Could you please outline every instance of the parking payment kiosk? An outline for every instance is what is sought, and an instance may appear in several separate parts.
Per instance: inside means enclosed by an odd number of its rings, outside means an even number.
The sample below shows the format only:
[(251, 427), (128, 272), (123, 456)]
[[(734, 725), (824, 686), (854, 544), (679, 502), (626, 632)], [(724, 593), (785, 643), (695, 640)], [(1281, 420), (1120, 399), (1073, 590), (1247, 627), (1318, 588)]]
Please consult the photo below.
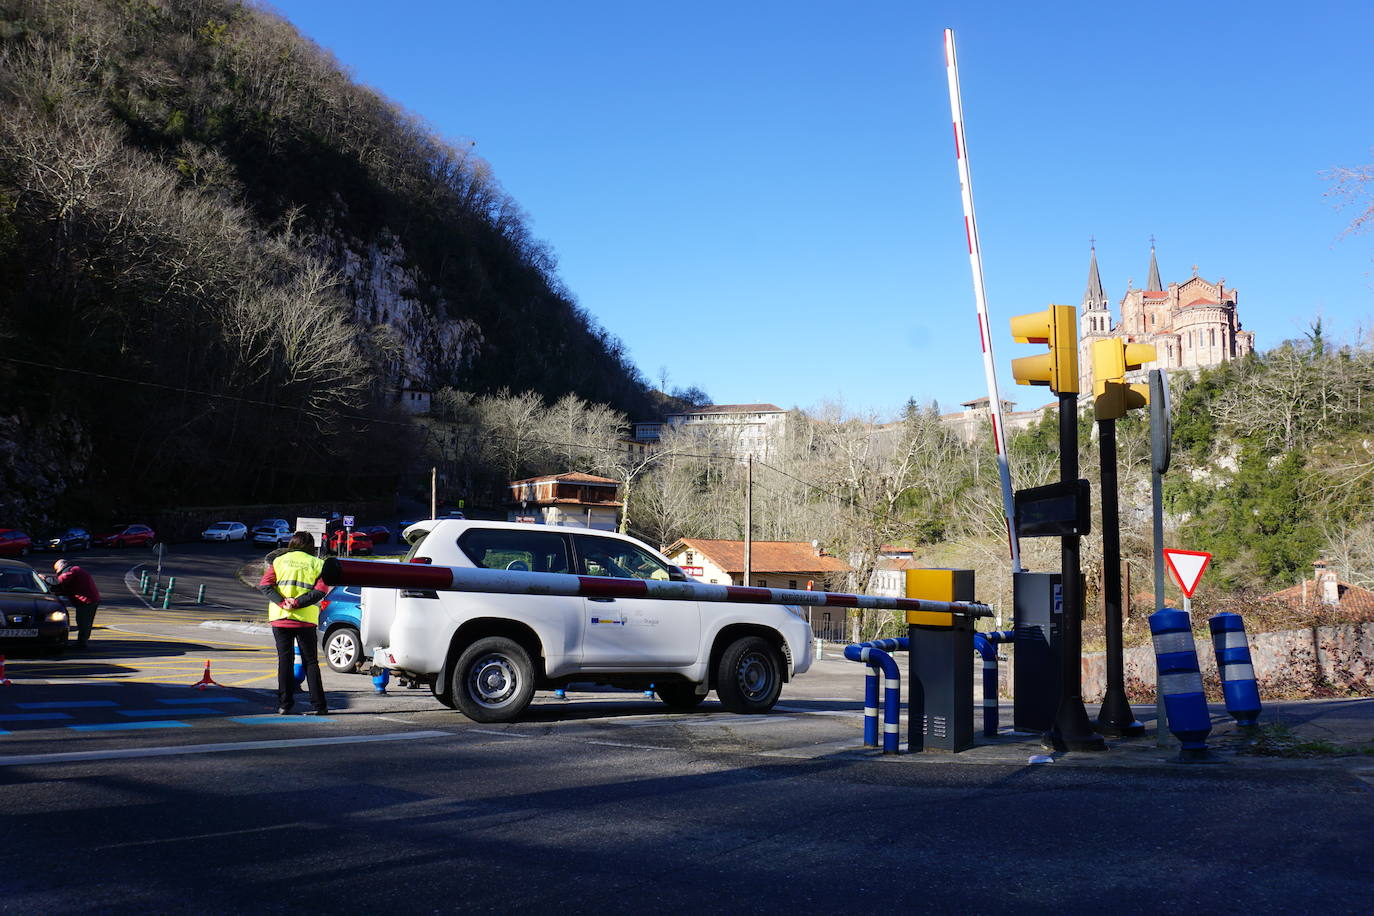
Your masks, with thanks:
[[(927, 750), (956, 752), (973, 746), (973, 617), (947, 612), (908, 611), (910, 678), (908, 711), (909, 721), (908, 747), (912, 753)], [(915, 569), (906, 571), (906, 597), (940, 601), (975, 601), (973, 570), (949, 569)]]

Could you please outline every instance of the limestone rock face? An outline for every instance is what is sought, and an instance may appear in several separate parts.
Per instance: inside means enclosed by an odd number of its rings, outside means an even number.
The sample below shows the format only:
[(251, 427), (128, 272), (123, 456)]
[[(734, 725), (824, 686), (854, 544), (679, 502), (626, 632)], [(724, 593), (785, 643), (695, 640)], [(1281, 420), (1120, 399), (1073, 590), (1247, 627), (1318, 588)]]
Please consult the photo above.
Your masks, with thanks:
[[(0, 525), (36, 528), (56, 521), (46, 511), (67, 490), (70, 481), (84, 479), (91, 461), (92, 449), (87, 432), (75, 418), (64, 414), (41, 416), (22, 412), (0, 416)], [(30, 536), (39, 536), (42, 531), (28, 530)]]

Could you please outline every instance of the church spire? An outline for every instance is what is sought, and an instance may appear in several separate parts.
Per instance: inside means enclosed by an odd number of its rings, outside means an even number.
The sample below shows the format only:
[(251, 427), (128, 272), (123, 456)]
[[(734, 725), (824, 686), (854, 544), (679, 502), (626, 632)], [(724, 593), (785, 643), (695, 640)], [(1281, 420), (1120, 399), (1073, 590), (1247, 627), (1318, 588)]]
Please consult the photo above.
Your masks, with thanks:
[(1157, 263), (1155, 249), (1155, 239), (1151, 235), (1151, 252), (1149, 270), (1147, 282), (1145, 289), (1148, 291), (1163, 291), (1163, 286), (1161, 281)]
[(1100, 278), (1095, 252), (1095, 243), (1092, 242), (1089, 274), (1083, 304), (1084, 310), (1105, 307), (1106, 297)]

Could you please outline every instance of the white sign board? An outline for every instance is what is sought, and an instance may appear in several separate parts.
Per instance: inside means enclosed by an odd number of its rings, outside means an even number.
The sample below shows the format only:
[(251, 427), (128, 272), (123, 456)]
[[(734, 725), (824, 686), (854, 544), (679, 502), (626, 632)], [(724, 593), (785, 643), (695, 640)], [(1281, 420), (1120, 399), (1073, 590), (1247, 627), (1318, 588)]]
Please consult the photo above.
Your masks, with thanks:
[(1172, 549), (1163, 549), (1163, 554), (1167, 565), (1175, 580), (1187, 598), (1191, 598), (1212, 556), (1211, 553)]
[(322, 537), (325, 533), (326, 529), (326, 519), (320, 518), (298, 517), (296, 520), (295, 530)]

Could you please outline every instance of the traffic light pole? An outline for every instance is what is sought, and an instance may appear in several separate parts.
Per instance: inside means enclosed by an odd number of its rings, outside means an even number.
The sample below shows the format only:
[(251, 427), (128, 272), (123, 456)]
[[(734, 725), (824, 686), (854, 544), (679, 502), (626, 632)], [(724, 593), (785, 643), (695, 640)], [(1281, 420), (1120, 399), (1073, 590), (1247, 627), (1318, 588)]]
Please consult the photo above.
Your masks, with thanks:
[[(1094, 733), (1082, 700), (1081, 677), (1083, 589), (1081, 584), (1080, 536), (1072, 535), (1061, 538), (1062, 551), (1061, 570), (1063, 605), (1061, 615), (1061, 690), (1054, 723), (1043, 739), (1044, 746), (1058, 750), (1081, 751), (1105, 750), (1105, 743), (1101, 736)], [(1066, 484), (1079, 479), (1077, 428), (1077, 392), (1058, 394), (1061, 478)]]
[(1116, 419), (1099, 419), (1098, 423), (1100, 463), (1100, 495), (1102, 542), (1104, 572), (1103, 576), (1106, 652), (1106, 688), (1096, 727), (1102, 735), (1114, 738), (1139, 736), (1144, 734), (1144, 726), (1134, 717), (1125, 692), (1124, 677), (1118, 497)]

